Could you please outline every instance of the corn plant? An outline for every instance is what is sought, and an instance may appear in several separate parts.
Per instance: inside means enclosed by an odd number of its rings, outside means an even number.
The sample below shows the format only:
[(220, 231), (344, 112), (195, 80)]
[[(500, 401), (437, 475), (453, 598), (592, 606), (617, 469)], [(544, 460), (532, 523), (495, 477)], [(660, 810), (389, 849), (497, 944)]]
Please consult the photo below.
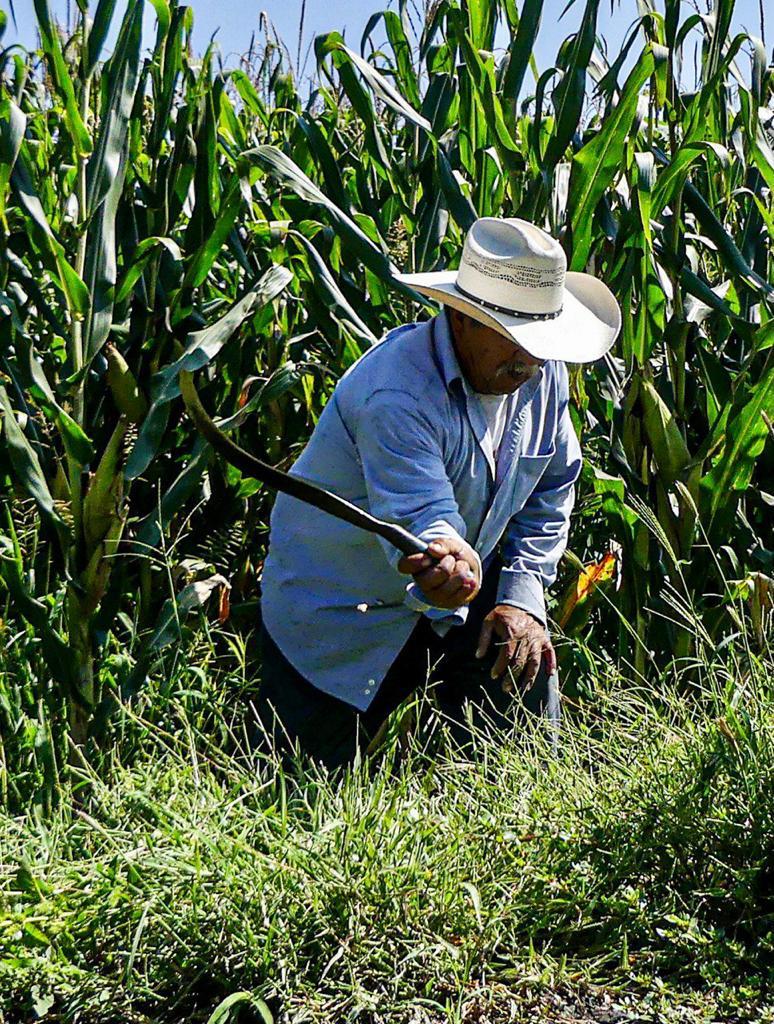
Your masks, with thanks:
[[(99, 3), (91, 21), (84, 9), (74, 38), (63, 40), (44, 0), (36, 6), (48, 78), (40, 81), (22, 60), (6, 62), (3, 95), (2, 323), (4, 384), (0, 389), (4, 431), (3, 470), (9, 483), (4, 504), (2, 578), (14, 609), (39, 637), (40, 668), (68, 695), (72, 733), (79, 742), (101, 697), (94, 667), (100, 640), (125, 602), (136, 597), (139, 621), (152, 621), (152, 563), (145, 557), (181, 506), (201, 484), (209, 453), (201, 448), (177, 458), (169, 414), (176, 387), (153, 377), (169, 362), (176, 339), (188, 337), (211, 356), (245, 323), (254, 341), (224, 371), (222, 394), (254, 385), (256, 392), (244, 414), (277, 397), (297, 376), (288, 366), (272, 378), (271, 355), (254, 340), (272, 326), (270, 303), (288, 281), (289, 272), (242, 248), (234, 223), (243, 204), (240, 178), (225, 164), (228, 146), (215, 143), (225, 81), (213, 73), (209, 53), (195, 70), (187, 63), (191, 10), (160, 5), (158, 36), (151, 59), (140, 58), (141, 2), (127, 3), (114, 53), (103, 65), (99, 59), (115, 4)], [(23, 534), (20, 527), (30, 500), (38, 512), (37, 530)], [(237, 365), (248, 360), (251, 377)]]
[[(729, 33), (733, 2), (718, 3), (713, 16), (683, 15), (676, 0), (639, 4), (630, 35), (612, 64), (596, 49), (600, 0), (586, 0), (579, 31), (564, 41), (551, 68), (537, 68), (532, 52), (547, 6), (540, 0), (439, 0), (418, 23), (406, 3), (372, 16), (358, 52), (335, 31), (317, 38), (315, 88), (303, 97), (282, 50), (268, 45), (251, 67), (223, 71), (211, 48), (198, 60), (191, 55), (192, 7), (156, 0), (157, 33), (148, 57), (142, 57), (140, 0), (80, 2), (74, 32), (56, 26), (46, 0), (34, 0), (42, 48), (25, 58), (11, 48), (0, 51), (0, 325), (3, 510), (0, 568), (10, 617), (33, 639), (35, 699), (54, 693), (67, 704), (73, 738), (82, 743), (95, 714), (110, 706), (100, 671), (113, 642), (130, 643), (136, 670), (178, 635), (186, 613), (207, 597), (232, 583), (242, 591), (259, 563), (270, 495), (213, 456), (185, 417), (178, 384), (179, 370), (204, 370), (199, 390), (226, 430), (286, 467), (302, 445), (340, 373), (391, 326), (422, 313), (393, 271), (454, 267), (466, 229), (480, 215), (522, 216), (543, 224), (563, 241), (571, 270), (593, 270), (613, 288), (625, 312), (621, 343), (603, 363), (572, 373), (573, 415), (587, 455), (571, 547), (586, 557), (619, 548), (619, 583), (591, 624), (643, 672), (650, 657), (691, 656), (696, 642), (714, 644), (736, 624), (728, 609), (740, 589), (727, 584), (772, 571), (766, 441), (774, 408), (771, 239), (773, 233), (772, 73), (759, 40)], [(702, 48), (697, 82), (684, 84), (682, 54), (695, 38)], [(112, 55), (102, 52), (114, 16), (122, 19)], [(507, 30), (506, 53), (495, 52), (498, 24)], [(697, 607), (704, 633), (685, 627)], [(130, 691), (143, 677), (137, 670), (122, 682)]]

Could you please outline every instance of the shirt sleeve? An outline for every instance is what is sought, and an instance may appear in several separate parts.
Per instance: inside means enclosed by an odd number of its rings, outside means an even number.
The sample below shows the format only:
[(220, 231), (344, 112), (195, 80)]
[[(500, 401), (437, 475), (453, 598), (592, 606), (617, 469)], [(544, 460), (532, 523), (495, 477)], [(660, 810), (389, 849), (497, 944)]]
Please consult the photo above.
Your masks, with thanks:
[[(380, 389), (367, 398), (361, 407), (355, 426), (354, 438), (364, 478), (370, 511), (375, 516), (398, 524), (426, 542), (440, 538), (464, 539), (466, 530), (445, 465), (440, 434), (416, 399), (402, 390)], [(414, 582), (408, 584), (406, 603), (415, 610), (424, 611), (431, 608)], [(380, 537), (389, 564), (396, 570), (403, 553)]]
[(570, 516), (575, 500), (575, 484), (582, 468), (581, 448), (571, 420), (565, 369), (562, 382), (561, 409), (555, 437), (555, 452), (536, 487), (522, 509), (513, 516), (504, 535), (501, 551), (504, 566), (500, 574), (497, 602), (521, 608), (546, 625), (544, 589), (556, 580), (559, 561), (567, 545)]

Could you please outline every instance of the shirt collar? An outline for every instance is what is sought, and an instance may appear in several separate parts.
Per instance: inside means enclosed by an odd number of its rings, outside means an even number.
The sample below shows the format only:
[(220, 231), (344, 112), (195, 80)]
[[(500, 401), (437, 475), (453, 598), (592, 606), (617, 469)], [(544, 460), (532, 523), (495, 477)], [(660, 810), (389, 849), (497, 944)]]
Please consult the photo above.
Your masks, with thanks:
[(447, 309), (445, 305), (439, 314), (434, 318), (433, 325), (436, 353), (441, 374), (447, 389), (456, 379), (466, 383), (465, 379), (454, 349)]

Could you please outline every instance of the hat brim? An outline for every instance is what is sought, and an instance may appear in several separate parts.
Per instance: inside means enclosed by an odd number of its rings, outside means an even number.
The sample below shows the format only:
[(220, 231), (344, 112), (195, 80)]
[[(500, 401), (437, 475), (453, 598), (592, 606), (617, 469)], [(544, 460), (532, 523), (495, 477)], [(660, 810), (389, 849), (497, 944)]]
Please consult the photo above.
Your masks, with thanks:
[(621, 327), (621, 309), (610, 289), (596, 277), (585, 273), (567, 272), (562, 311), (557, 317), (547, 320), (539, 320), (502, 313), (468, 298), (456, 289), (457, 270), (416, 274), (396, 274), (396, 279), (440, 303), (456, 308), (492, 328), (519, 345), (537, 359), (584, 363), (600, 359), (614, 344)]

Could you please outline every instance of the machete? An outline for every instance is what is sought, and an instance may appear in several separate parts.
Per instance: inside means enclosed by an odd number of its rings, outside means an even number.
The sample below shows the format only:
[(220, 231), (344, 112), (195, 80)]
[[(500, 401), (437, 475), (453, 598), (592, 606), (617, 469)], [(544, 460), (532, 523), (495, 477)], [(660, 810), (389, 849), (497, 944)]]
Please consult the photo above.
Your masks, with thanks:
[(286, 473), (260, 460), (227, 437), (214, 422), (204, 408), (196, 390), (191, 372), (182, 369), (179, 374), (180, 389), (189, 415), (198, 430), (216, 451), (241, 472), (266, 484), (273, 489), (287, 494), (368, 532), (378, 535), (399, 549), (404, 555), (423, 554), (427, 552), (428, 545), (401, 526), (381, 520), (341, 497), (304, 478)]

